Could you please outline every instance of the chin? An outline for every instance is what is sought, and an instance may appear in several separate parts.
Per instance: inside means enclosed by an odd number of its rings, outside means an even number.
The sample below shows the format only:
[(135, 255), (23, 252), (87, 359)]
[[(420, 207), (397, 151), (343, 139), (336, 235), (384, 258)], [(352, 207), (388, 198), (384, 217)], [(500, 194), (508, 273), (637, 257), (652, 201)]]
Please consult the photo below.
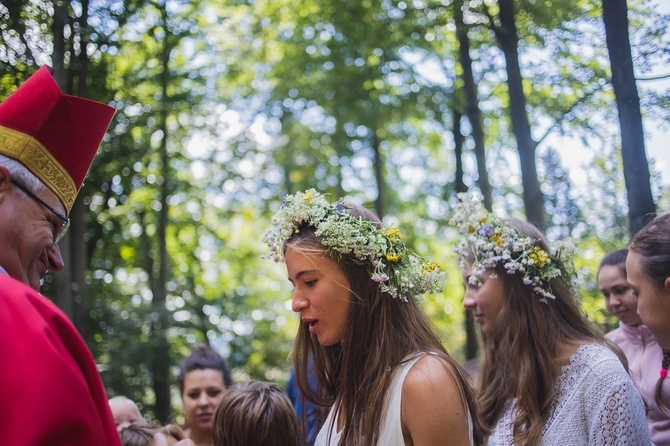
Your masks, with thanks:
[(340, 340), (336, 341), (329, 339), (325, 339), (317, 338), (320, 345), (324, 346), (325, 347), (329, 347), (337, 344), (341, 342)]

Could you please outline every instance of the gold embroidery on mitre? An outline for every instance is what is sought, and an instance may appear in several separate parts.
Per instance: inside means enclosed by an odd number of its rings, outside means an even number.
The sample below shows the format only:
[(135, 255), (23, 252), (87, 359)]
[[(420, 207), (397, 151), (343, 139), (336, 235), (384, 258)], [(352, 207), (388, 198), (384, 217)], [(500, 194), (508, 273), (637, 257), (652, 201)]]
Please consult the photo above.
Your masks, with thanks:
[(41, 143), (33, 137), (6, 127), (0, 126), (0, 153), (15, 159), (23, 164), (44, 183), (47, 187), (53, 191), (63, 204), (66, 210), (66, 215), (69, 214), (77, 194), (75, 183), (67, 171)]

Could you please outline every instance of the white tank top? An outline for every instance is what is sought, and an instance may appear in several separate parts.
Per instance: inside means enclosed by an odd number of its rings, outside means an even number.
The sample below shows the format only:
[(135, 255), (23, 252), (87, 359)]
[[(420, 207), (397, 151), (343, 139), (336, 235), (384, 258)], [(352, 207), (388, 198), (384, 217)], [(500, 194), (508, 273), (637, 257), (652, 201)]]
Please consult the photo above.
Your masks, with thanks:
[[(417, 361), (423, 357), (426, 353), (420, 353), (414, 356), (410, 355), (392, 371), (393, 376), (391, 384), (388, 390), (387, 398), (384, 404), (381, 420), (380, 433), (377, 446), (405, 446), (402, 429), (401, 409), (402, 387), (405, 379), (408, 373)], [(342, 431), (337, 431), (338, 419), (338, 415), (334, 412), (335, 405), (333, 405), (323, 426), (319, 432), (315, 441), (315, 446), (335, 446), (339, 445)], [(468, 409), (468, 425), (470, 441), (470, 445), (474, 446), (471, 416)]]

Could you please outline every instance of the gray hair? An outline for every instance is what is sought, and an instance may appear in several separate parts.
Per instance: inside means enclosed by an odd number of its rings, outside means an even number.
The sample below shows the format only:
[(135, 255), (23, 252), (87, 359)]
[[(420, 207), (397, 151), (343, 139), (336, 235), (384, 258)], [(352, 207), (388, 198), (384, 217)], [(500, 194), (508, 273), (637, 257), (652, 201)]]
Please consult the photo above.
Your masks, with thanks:
[[(14, 159), (1, 154), (0, 155), (0, 165), (6, 167), (12, 177), (19, 180), (21, 184), (27, 188), (31, 192), (36, 193), (46, 188), (45, 184), (24, 165), (20, 162)], [(19, 188), (18, 192), (21, 197), (27, 197)]]

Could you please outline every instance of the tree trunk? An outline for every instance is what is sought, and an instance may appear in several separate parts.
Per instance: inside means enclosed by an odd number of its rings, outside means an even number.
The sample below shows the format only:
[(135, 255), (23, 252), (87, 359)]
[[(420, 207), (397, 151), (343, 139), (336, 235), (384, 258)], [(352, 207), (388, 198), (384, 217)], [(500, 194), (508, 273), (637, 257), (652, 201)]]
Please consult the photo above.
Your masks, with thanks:
[(463, 153), (463, 147), (464, 137), (461, 128), (461, 124), (462, 114), (458, 111), (454, 109), (453, 112), (453, 121), (454, 152), (456, 164), (455, 179), (455, 189), (456, 193), (462, 193), (467, 192), (467, 188), (464, 182), (464, 173), (462, 157)]
[(606, 41), (611, 65), (612, 81), (618, 112), (621, 135), (624, 176), (628, 198), (629, 214), (629, 230), (632, 237), (654, 216), (656, 209), (651, 190), (649, 169), (645, 148), (642, 120), (629, 39), (627, 11), (627, 0), (603, 0), (603, 18), (606, 34)]
[(157, 282), (152, 302), (153, 308), (157, 316), (154, 326), (153, 336), (157, 346), (152, 366), (154, 389), (156, 397), (155, 411), (156, 417), (161, 424), (168, 423), (171, 415), (169, 371), (170, 361), (169, 348), (166, 336), (166, 331), (168, 327), (168, 319), (165, 305), (167, 292), (166, 285), (169, 279), (169, 261), (167, 249), (166, 232), (168, 221), (168, 202), (170, 182), (170, 170), (167, 143), (168, 132), (167, 125), (168, 111), (170, 106), (168, 88), (170, 77), (169, 66), (170, 52), (168, 20), (165, 4), (161, 4), (162, 21), (165, 32), (165, 39), (163, 43), (161, 82), (162, 94), (160, 117), (160, 129), (163, 135), (160, 147), (160, 153), (162, 173), (161, 192), (161, 206), (159, 211), (157, 233), (157, 241), (159, 245), (159, 268)]
[[(88, 188), (84, 186), (79, 192), (79, 196), (74, 205), (71, 214), (72, 228), (74, 236), (70, 240), (70, 260), (71, 267), (73, 322), (82, 337), (90, 344), (91, 340), (87, 337), (85, 307), (84, 302), (88, 300), (87, 286), (85, 280), (88, 263), (87, 248), (84, 236), (86, 232), (85, 215), (86, 210), (82, 198), (87, 195)], [(77, 77), (77, 94), (81, 97), (88, 98), (88, 72), (89, 60), (86, 48), (89, 38), (88, 16), (89, 0), (81, 0), (82, 11), (79, 21), (79, 28), (78, 32), (80, 44), (80, 53), (78, 58)]]
[(52, 63), (54, 71), (54, 77), (59, 86), (63, 89), (66, 84), (65, 61), (65, 28), (68, 16), (68, 9), (69, 2), (66, 0), (53, 0), (54, 13), (52, 25), (53, 43)]
[(456, 0), (454, 3), (454, 15), (456, 27), (456, 32), (459, 43), (459, 59), (463, 72), (463, 77), (467, 108), (467, 115), (472, 128), (472, 135), (475, 145), (474, 150), (477, 163), (478, 176), (477, 183), (483, 198), (483, 204), (490, 212), (492, 209), (492, 191), (486, 166), (485, 141), (485, 135), (482, 123), (481, 113), (478, 102), (477, 85), (473, 75), (472, 64), (472, 60), (470, 54), (470, 43), (468, 35), (468, 29), (464, 22), (463, 15), (463, 0)]
[(498, 0), (499, 10), (500, 28), (494, 28), (495, 33), (505, 57), (506, 63), (507, 81), (510, 100), (510, 111), (512, 128), (516, 138), (519, 154), (522, 179), (524, 206), (528, 220), (543, 231), (547, 228), (544, 206), (544, 198), (537, 175), (535, 152), (536, 144), (531, 137), (531, 130), (526, 111), (526, 103), (518, 55), (518, 37), (515, 20), (514, 0)]
[[(454, 116), (454, 125), (453, 129), (454, 143), (454, 150), (456, 161), (455, 188), (457, 193), (466, 192), (467, 188), (463, 180), (463, 167), (462, 158), (464, 137), (461, 130), (461, 124), (462, 114), (454, 108), (453, 112)], [(465, 310), (465, 326), (466, 336), (465, 355), (466, 359), (472, 359), (477, 357), (479, 347), (474, 319), (470, 311)]]
[[(74, 321), (74, 299), (72, 291), (72, 283), (71, 246), (72, 234), (77, 228), (75, 224), (59, 243), (59, 245), (64, 263), (64, 267), (62, 271), (53, 275), (53, 285), (52, 290), (54, 302), (70, 319)], [(53, 1), (54, 13), (52, 25), (53, 45), (53, 52), (51, 56), (54, 79), (62, 90), (68, 93), (67, 87), (68, 83), (67, 78), (67, 73), (65, 67), (65, 54), (66, 50), (65, 29), (68, 17), (69, 2), (65, 1)]]
[(381, 146), (379, 138), (376, 133), (376, 128), (372, 130), (374, 133), (372, 137), (372, 147), (374, 151), (374, 158), (373, 162), (378, 193), (377, 199), (375, 201), (375, 209), (378, 217), (381, 219), (386, 215), (388, 209), (387, 202), (386, 186), (384, 172), (384, 161), (381, 152)]
[[(85, 209), (81, 195), (75, 202), (70, 216), (71, 220), (71, 236), (68, 244), (70, 248), (69, 253), (70, 275), (71, 280), (70, 291), (72, 302), (72, 312), (71, 319), (81, 336), (86, 341), (90, 349), (92, 340), (88, 338), (86, 326), (86, 314), (84, 302), (88, 299), (87, 286), (85, 281), (86, 271), (88, 264), (87, 248), (84, 236), (86, 230), (86, 226), (84, 217)], [(80, 195), (84, 192), (80, 190)]]

